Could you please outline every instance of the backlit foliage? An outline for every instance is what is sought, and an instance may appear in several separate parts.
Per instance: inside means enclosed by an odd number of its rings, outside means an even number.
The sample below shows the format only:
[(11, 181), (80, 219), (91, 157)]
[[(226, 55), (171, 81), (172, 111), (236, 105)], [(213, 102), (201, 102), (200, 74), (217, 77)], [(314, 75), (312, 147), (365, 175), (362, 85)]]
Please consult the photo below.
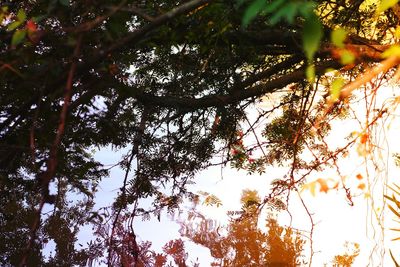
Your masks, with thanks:
[[(134, 254), (137, 246), (148, 250), (148, 244), (137, 244), (131, 226), (136, 218), (161, 220), (163, 210), (171, 213), (181, 210), (185, 199), (192, 201), (204, 197), (205, 204), (220, 206), (221, 201), (212, 194), (195, 194), (188, 189), (197, 174), (209, 166), (230, 164), (251, 174), (264, 172), (271, 166), (288, 168), (285, 175), (270, 178), (271, 189), (266, 195), (255, 198), (248, 192), (245, 206), (256, 214), (266, 207), (289, 211), (289, 197), (308, 185), (311, 192), (343, 190), (348, 203), (353, 204), (354, 191), (340, 171), (338, 159), (347, 155), (355, 147), (361, 157), (381, 168), (372, 156), (379, 146), (374, 141), (374, 127), (386, 120), (399, 104), (398, 97), (382, 106), (376, 106), (376, 89), (390, 81), (397, 85), (399, 78), (399, 46), (393, 45), (399, 37), (399, 6), (396, 1), (372, 1), (194, 0), (176, 1), (140, 0), (45, 0), (40, 1), (1, 1), (0, 8), (0, 226), (0, 232), (0, 264), (6, 266), (86, 265), (104, 257), (109, 265), (138, 261), (143, 255)], [(256, 215), (250, 213), (249, 218), (230, 223), (227, 231), (236, 238), (243, 238), (245, 246), (239, 248), (236, 241), (227, 239), (210, 250), (222, 260), (223, 252), (236, 251), (242, 258), (229, 254), (225, 262), (251, 262), (276, 261), (266, 248), (272, 241), (256, 229)], [(332, 147), (326, 142), (334, 120), (355, 117), (352, 105), (365, 100), (366, 118), (342, 146)], [(119, 192), (107, 210), (96, 206), (98, 185), (106, 178), (111, 178)], [(287, 231), (294, 246), (278, 248), (288, 254), (290, 265), (298, 260), (296, 234), (267, 220), (269, 228), (275, 228), (277, 244), (284, 241)], [(77, 237), (81, 230), (94, 225), (103, 243), (95, 242), (79, 247)], [(175, 253), (172, 261), (179, 265), (183, 259), (183, 245), (176, 240), (164, 248)], [(112, 166), (104, 166), (95, 155), (100, 150), (116, 154)], [(307, 180), (311, 175), (328, 168), (336, 169), (338, 181), (325, 177)], [(355, 186), (367, 195), (373, 196), (366, 178)], [(56, 247), (48, 258), (43, 254), (53, 243)], [(112, 167), (125, 171), (122, 175), (110, 174)], [(151, 254), (152, 264), (164, 257)], [(252, 240), (244, 235), (256, 236), (260, 241)], [(355, 93), (361, 87), (363, 96)]]
[(351, 244), (350, 245), (347, 241), (345, 245), (346, 251), (344, 254), (335, 256), (333, 262), (332, 261), (333, 266), (338, 267), (348, 267), (353, 266), (354, 261), (355, 259), (359, 254), (360, 253), (359, 244), (355, 243)]
[(291, 227), (281, 227), (273, 217), (269, 217), (265, 220), (265, 224), (260, 228), (258, 215), (256, 207), (259, 203), (260, 199), (256, 191), (244, 190), (241, 197), (242, 211), (240, 217), (232, 218), (227, 226), (222, 226), (210, 219), (206, 219), (203, 215), (192, 210), (192, 215), (186, 220), (180, 220), (181, 228), (180, 233), (193, 242), (208, 248), (214, 260), (211, 266), (296, 266), (303, 263), (302, 257), (304, 241), (299, 232), (294, 231)]

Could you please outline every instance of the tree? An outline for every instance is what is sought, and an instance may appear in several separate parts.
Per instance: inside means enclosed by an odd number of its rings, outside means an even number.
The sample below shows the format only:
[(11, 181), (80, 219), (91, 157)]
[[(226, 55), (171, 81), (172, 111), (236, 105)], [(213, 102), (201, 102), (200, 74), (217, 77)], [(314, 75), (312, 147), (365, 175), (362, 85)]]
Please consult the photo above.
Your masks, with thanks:
[[(187, 219), (180, 215), (177, 220), (181, 226), (180, 232), (183, 238), (209, 249), (211, 256), (215, 259), (211, 266), (297, 266), (301, 263), (304, 241), (299, 232), (289, 227), (281, 227), (271, 214), (266, 220), (266, 230), (259, 227), (256, 205), (260, 199), (256, 191), (244, 190), (242, 197), (242, 205), (241, 216), (237, 218), (232, 217), (228, 225), (224, 226), (210, 219), (197, 210), (197, 203), (195, 200), (193, 207), (187, 211)], [(125, 266), (171, 266), (171, 261), (167, 262), (171, 257), (176, 266), (198, 266), (198, 263), (188, 264), (188, 257), (192, 252), (185, 252), (185, 243), (181, 238), (167, 242), (163, 248), (163, 253), (157, 253), (150, 249), (152, 243), (148, 242), (136, 243), (136, 236), (129, 224), (130, 218), (120, 216), (115, 233), (117, 241), (112, 249), (112, 262), (108, 265), (115, 266), (120, 265)], [(105, 245), (109, 239), (110, 228), (114, 227), (108, 222), (98, 222), (96, 233), (100, 238), (98, 245)]]
[[(0, 234), (11, 246), (1, 248), (1, 265), (17, 265), (18, 258), (22, 258), (20, 265), (45, 265), (45, 260), (40, 252), (48, 239), (55, 240), (58, 252), (48, 263), (64, 264), (67, 259), (78, 265), (90, 258), (91, 250), (76, 250), (73, 245), (80, 227), (92, 221), (99, 213), (93, 209), (93, 197), (100, 180), (108, 175), (108, 170), (93, 158), (92, 148), (111, 146), (115, 151), (129, 146), (130, 150), (118, 163), (126, 172), (119, 196), (113, 206), (115, 216), (114, 231), (119, 218), (132, 206), (131, 216), (159, 215), (161, 208), (176, 209), (183, 197), (195, 197), (186, 187), (196, 173), (212, 164), (213, 155), (223, 153), (224, 161), (251, 172), (262, 171), (267, 164), (282, 164), (290, 167), (289, 175), (274, 183), (273, 193), (263, 200), (264, 204), (280, 194), (293, 190), (305, 180), (305, 174), (330, 164), (349, 147), (332, 151), (323, 144), (323, 137), (329, 130), (329, 122), (336, 117), (346, 115), (348, 96), (355, 88), (382, 70), (388, 75), (398, 61), (396, 49), (386, 50), (398, 24), (397, 5), (376, 5), (361, 1), (317, 1), (313, 3), (300, 1), (235, 1), (215, 0), (163, 1), (146, 0), (142, 1), (81, 1), (49, 0), (45, 1), (3, 1), (0, 8), (0, 175), (1, 181), (0, 226), (5, 230)], [(257, 119), (250, 121), (248, 112), (262, 97), (281, 94), (280, 100), (268, 110), (260, 111)], [(382, 55), (387, 57), (380, 67), (341, 89), (347, 77), (364, 71), (369, 63), (381, 61)], [(145, 210), (137, 205), (138, 201), (146, 196), (154, 199), (152, 210)], [(332, 84), (331, 92), (321, 96), (318, 92), (320, 80)], [(305, 148), (312, 150), (316, 158), (308, 162), (300, 157)], [(337, 79), (324, 75), (329, 67), (345, 74)], [(257, 136), (255, 144), (245, 145), (242, 139), (253, 134)], [(42, 213), (45, 205), (52, 207), (54, 211), (49, 215)], [(65, 236), (57, 236), (53, 228), (64, 229)], [(76, 203), (68, 201), (77, 195), (82, 199)], [(372, 123), (383, 116), (385, 112), (380, 111)], [(281, 110), (281, 116), (275, 116), (274, 110)], [(263, 129), (259, 135), (256, 131), (257, 125)], [(372, 17), (378, 21), (370, 25)], [(325, 106), (325, 98), (331, 99)], [(166, 186), (170, 193), (162, 191)]]
[(244, 190), (242, 196), (242, 210), (240, 218), (232, 218), (226, 227), (218, 225), (194, 209), (190, 212), (188, 218), (180, 222), (181, 226), (181, 234), (192, 241), (209, 249), (211, 254), (215, 259), (213, 266), (298, 266), (302, 263), (301, 259), (304, 242), (300, 234), (289, 227), (283, 227), (278, 224), (275, 218), (271, 214), (266, 220), (266, 224), (267, 232), (259, 227), (259, 220), (256, 205), (261, 201), (256, 191)]

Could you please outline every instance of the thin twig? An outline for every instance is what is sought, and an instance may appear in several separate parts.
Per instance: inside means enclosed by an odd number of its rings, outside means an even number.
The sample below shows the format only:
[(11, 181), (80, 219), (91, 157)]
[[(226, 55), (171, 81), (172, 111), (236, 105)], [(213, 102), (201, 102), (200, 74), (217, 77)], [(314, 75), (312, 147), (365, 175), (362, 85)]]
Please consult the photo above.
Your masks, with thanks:
[(70, 27), (62, 29), (68, 32), (72, 32), (76, 33), (85, 32), (89, 31), (96, 27), (102, 23), (108, 18), (115, 14), (118, 11), (125, 5), (127, 0), (123, 0), (119, 5), (111, 7), (109, 12), (107, 14), (97, 17), (94, 19), (90, 21), (85, 22), (76, 27)]
[[(134, 138), (130, 156), (125, 173), (123, 184), (121, 188), (121, 195), (123, 202), (126, 202), (126, 189), (129, 175), (131, 168), (132, 163), (135, 156), (138, 157), (139, 152), (139, 148), (141, 143), (147, 120), (149, 114), (149, 110), (145, 107), (142, 114), (141, 119), (139, 126), (138, 132), (136, 134)], [(116, 212), (114, 220), (112, 224), (111, 234), (109, 239), (109, 243), (107, 263), (108, 266), (111, 266), (111, 258), (114, 240), (114, 235), (117, 224), (121, 213), (123, 209), (123, 205), (121, 205)]]

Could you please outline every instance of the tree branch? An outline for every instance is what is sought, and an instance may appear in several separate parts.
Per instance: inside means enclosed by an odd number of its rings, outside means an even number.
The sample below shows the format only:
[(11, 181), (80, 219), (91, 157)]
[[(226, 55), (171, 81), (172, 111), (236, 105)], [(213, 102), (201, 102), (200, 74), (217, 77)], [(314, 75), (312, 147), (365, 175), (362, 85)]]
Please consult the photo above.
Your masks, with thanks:
[(36, 234), (40, 224), (40, 219), (44, 204), (47, 203), (53, 203), (50, 199), (49, 192), (49, 184), (52, 178), (54, 177), (57, 165), (57, 154), (59, 146), (60, 146), (65, 127), (68, 108), (72, 97), (73, 79), (75, 72), (76, 68), (77, 58), (80, 52), (80, 47), (82, 38), (82, 34), (79, 38), (73, 54), (72, 61), (65, 89), (64, 102), (62, 110), (60, 114), (60, 120), (57, 131), (55, 139), (52, 146), (50, 150), (49, 157), (47, 163), (47, 170), (43, 173), (38, 173), (37, 178), (41, 187), (41, 197), (40, 204), (38, 208), (35, 212), (34, 219), (30, 231), (30, 237), (24, 252), (21, 259), (19, 266), (26, 266), (28, 257), (33, 245), (36, 238)]
[[(126, 85), (126, 93), (130, 96), (147, 105), (151, 105), (165, 107), (185, 108), (190, 110), (211, 107), (218, 107), (239, 102), (253, 97), (259, 97), (265, 94), (274, 92), (278, 89), (282, 88), (289, 84), (301, 81), (305, 79), (305, 70), (301, 68), (290, 73), (274, 79), (263, 84), (256, 85), (250, 88), (246, 89), (247, 81), (233, 90), (231, 94), (219, 95), (216, 94), (199, 98), (163, 96), (157, 96), (140, 91), (136, 91)], [(316, 74), (318, 75), (323, 74), (327, 68), (339, 68), (340, 64), (335, 61), (328, 61), (316, 66)]]

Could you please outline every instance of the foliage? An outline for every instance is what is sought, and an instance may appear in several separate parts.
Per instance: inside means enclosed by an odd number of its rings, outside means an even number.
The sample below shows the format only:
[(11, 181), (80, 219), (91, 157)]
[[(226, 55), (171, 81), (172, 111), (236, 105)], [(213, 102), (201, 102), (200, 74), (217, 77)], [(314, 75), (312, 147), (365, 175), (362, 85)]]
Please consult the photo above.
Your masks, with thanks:
[[(78, 250), (75, 245), (79, 231), (102, 217), (95, 206), (95, 195), (99, 182), (109, 175), (109, 170), (95, 159), (93, 149), (130, 150), (115, 163), (125, 171), (119, 195), (112, 206), (113, 232), (117, 229), (120, 216), (159, 216), (163, 207), (171, 211), (178, 208), (185, 197), (196, 198), (186, 187), (197, 173), (214, 163), (214, 156), (222, 154), (222, 164), (229, 162), (252, 173), (265, 171), (265, 166), (279, 164), (290, 168), (288, 175), (280, 178), (273, 188), (273, 196), (286, 193), (303, 183), (307, 174), (331, 165), (349, 147), (332, 151), (324, 145), (324, 137), (329, 132), (331, 120), (345, 114), (348, 109), (348, 96), (355, 87), (336, 83), (331, 90), (335, 100), (325, 105), (330, 88), (326, 85), (327, 96), (311, 81), (330, 80), (327, 70), (333, 68), (344, 75), (364, 71), (370, 63), (381, 61), (399, 21), (394, 2), (384, 1), (378, 6), (357, 1), (239, 1), (218, 0), (164, 1), (101, 0), (85, 1), (47, 0), (43, 1), (1, 1), (0, 8), (0, 221), (1, 230), (0, 265), (50, 266), (70, 264), (83, 265), (104, 253), (117, 241), (111, 235), (109, 243)], [(383, 67), (370, 72), (372, 78), (382, 71), (389, 71), (397, 65), (396, 47), (386, 51)], [(280, 99), (265, 109), (258, 108), (258, 117), (251, 121), (250, 114), (266, 95)], [(50, 240), (56, 243), (55, 255), (47, 259), (41, 253)], [(251, 227), (255, 221), (244, 221), (248, 234), (260, 234)], [(138, 204), (144, 198), (154, 200), (148, 209)], [(308, 162), (300, 156), (306, 150), (315, 157)], [(245, 144), (244, 139), (250, 137), (256, 139), (253, 144)], [(218, 199), (209, 196), (209, 203), (218, 203)], [(270, 198), (256, 200), (265, 204)], [(360, 87), (365, 79), (355, 84)], [(338, 28), (347, 31), (345, 36)], [(110, 251), (109, 260), (115, 256)]]
[(226, 227), (221, 226), (192, 209), (189, 214), (189, 218), (180, 221), (182, 235), (195, 243), (203, 246), (209, 249), (211, 254), (214, 259), (212, 266), (297, 266), (304, 262), (301, 260), (304, 241), (299, 233), (289, 227), (281, 227), (274, 218), (270, 217), (266, 219), (266, 226), (267, 231), (260, 229), (258, 225), (258, 216), (255, 208), (260, 200), (256, 191), (244, 190), (241, 197), (242, 209), (243, 212), (239, 218), (232, 218)]
[[(395, 197), (399, 195), (400, 195), (400, 187), (394, 183), (393, 187), (388, 186), (391, 191), (392, 191), (392, 195), (385, 195), (385, 198), (389, 200), (395, 206), (388, 204), (388, 207), (393, 215), (398, 219), (400, 218), (400, 201)], [(393, 261), (396, 266), (398, 266), (399, 265), (396, 259), (393, 255), (391, 250), (390, 249), (390, 254)], [(390, 230), (394, 231), (396, 233), (400, 231), (400, 229), (398, 228), (391, 228)], [(400, 240), (400, 237), (396, 237), (391, 240), (394, 241)], [(398, 154), (395, 155), (396, 159), (396, 165), (398, 165)], [(397, 219), (396, 222), (398, 223)]]
[(333, 262), (333, 266), (342, 267), (351, 267), (353, 264), (355, 259), (359, 254), (360, 253), (359, 244), (355, 243), (354, 242), (350, 248), (350, 244), (347, 242), (346, 241), (345, 248), (346, 248), (346, 252), (342, 255), (336, 255), (334, 258)]

